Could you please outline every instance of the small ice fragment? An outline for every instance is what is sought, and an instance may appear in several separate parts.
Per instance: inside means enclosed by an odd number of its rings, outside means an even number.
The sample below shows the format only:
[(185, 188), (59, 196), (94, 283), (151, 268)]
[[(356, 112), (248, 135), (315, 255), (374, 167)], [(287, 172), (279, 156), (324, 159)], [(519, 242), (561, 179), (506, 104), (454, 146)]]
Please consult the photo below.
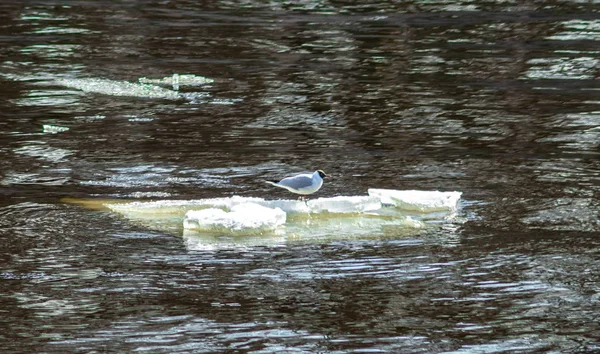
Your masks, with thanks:
[(69, 128), (67, 127), (52, 125), (43, 125), (43, 132), (46, 133), (50, 133), (55, 134), (60, 132), (64, 132), (69, 130)]
[(71, 79), (58, 79), (54, 81), (58, 85), (80, 90), (86, 93), (96, 93), (114, 96), (135, 97), (179, 100), (183, 98), (178, 92), (160, 87), (154, 85), (128, 82), (97, 78), (75, 78)]
[(427, 212), (454, 210), (458, 209), (458, 202), (462, 194), (461, 192), (451, 192), (429, 191), (410, 190), (400, 191), (402, 190), (380, 189), (368, 189), (369, 196), (380, 198), (382, 204), (392, 205), (400, 209), (412, 211)]
[(200, 210), (191, 210), (186, 213), (184, 221), (184, 229), (188, 229), (204, 231), (221, 232), (232, 234), (259, 234), (266, 231), (271, 231), (286, 223), (286, 213), (278, 208), (269, 208), (253, 203), (245, 203), (234, 205), (229, 212), (220, 209), (212, 208)]
[(214, 80), (209, 78), (192, 74), (180, 74), (176, 73), (171, 76), (158, 79), (154, 79), (145, 77), (138, 78), (138, 83), (145, 84), (164, 85), (173, 86), (175, 90), (178, 90), (179, 86), (197, 86), (202, 85), (209, 84), (214, 82)]

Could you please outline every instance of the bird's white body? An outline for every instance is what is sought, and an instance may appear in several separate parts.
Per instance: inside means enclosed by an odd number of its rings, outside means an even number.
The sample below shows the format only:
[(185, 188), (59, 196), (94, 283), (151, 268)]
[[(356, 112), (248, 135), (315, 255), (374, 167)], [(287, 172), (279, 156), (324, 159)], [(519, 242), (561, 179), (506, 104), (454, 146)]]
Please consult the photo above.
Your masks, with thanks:
[(316, 192), (322, 187), (323, 183), (323, 176), (326, 176), (323, 172), (319, 170), (311, 174), (301, 174), (290, 177), (285, 178), (278, 182), (266, 181), (268, 183), (275, 186), (286, 189), (291, 192), (296, 194), (303, 195), (307, 195), (312, 194)]

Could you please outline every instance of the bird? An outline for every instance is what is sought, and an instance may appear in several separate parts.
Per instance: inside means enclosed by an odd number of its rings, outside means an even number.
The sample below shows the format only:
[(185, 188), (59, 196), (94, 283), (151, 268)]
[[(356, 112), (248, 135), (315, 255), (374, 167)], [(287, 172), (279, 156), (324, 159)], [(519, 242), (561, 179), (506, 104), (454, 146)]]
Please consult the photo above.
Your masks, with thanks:
[(322, 170), (318, 170), (312, 173), (308, 173), (300, 174), (282, 179), (283, 180), (269, 180), (265, 182), (277, 187), (283, 188), (293, 193), (301, 195), (300, 199), (304, 199), (306, 195), (312, 194), (318, 191), (323, 184), (323, 178), (328, 177)]

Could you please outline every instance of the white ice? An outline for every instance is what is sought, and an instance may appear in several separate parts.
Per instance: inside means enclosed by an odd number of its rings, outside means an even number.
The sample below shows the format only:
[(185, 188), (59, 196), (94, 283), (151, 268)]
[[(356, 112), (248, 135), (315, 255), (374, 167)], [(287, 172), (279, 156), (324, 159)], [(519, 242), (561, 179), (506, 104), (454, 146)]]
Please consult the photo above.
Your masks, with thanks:
[(157, 98), (175, 100), (183, 99), (178, 92), (153, 85), (128, 82), (97, 78), (73, 78), (67, 79), (61, 78), (54, 81), (57, 84), (63, 86), (80, 90), (87, 93), (96, 93), (114, 96), (140, 97), (149, 98)]
[(409, 211), (427, 212), (446, 211), (453, 211), (457, 210), (459, 201), (462, 194), (461, 192), (450, 192), (430, 191), (408, 190), (374, 189), (368, 189), (368, 194), (379, 199), (383, 205), (391, 205), (397, 208)]
[(279, 208), (268, 208), (255, 203), (244, 203), (235, 205), (228, 211), (216, 208), (212, 208), (197, 210), (190, 210), (185, 214), (184, 223), (184, 229), (212, 232), (216, 232), (237, 233), (241, 232), (245, 234), (259, 234), (267, 231), (271, 231), (285, 224), (286, 220), (286, 213)]
[(43, 125), (43, 132), (46, 133), (52, 133), (54, 134), (67, 131), (70, 129), (67, 127), (60, 126), (54, 125)]
[(121, 204), (111, 204), (105, 205), (110, 209), (117, 212), (125, 214), (184, 214), (189, 210), (197, 210), (211, 208), (216, 208), (226, 210), (230, 210), (237, 205), (251, 203), (268, 208), (278, 208), (288, 214), (304, 214), (335, 213), (339, 214), (360, 213), (377, 210), (381, 208), (381, 203), (378, 197), (362, 196), (342, 196), (327, 198), (321, 198), (310, 200), (306, 202), (298, 200), (266, 200), (262, 198), (233, 196), (228, 198), (216, 198), (193, 200), (169, 200), (153, 202), (136, 202)]
[(310, 213), (337, 213), (341, 214), (354, 213), (362, 213), (379, 210), (382, 206), (380, 199), (375, 197), (367, 196), (336, 196), (338, 197), (324, 198), (319, 198), (314, 200), (310, 200), (307, 202)]
[(378, 189), (369, 189), (369, 196), (342, 196), (313, 199), (306, 202), (297, 200), (268, 200), (261, 198), (235, 196), (226, 198), (218, 198), (191, 200), (170, 200), (113, 204), (105, 204), (109, 209), (146, 226), (159, 229), (183, 233), (184, 237), (193, 237), (197, 239), (185, 241), (188, 245), (212, 244), (214, 238), (247, 236), (260, 237), (280, 243), (282, 237), (289, 239), (318, 239), (334, 237), (385, 237), (418, 231), (435, 224), (439, 226), (446, 216), (455, 212), (459, 205), (461, 192), (409, 191)]
[(209, 78), (192, 74), (178, 74), (176, 73), (171, 76), (158, 79), (154, 79), (145, 77), (138, 78), (139, 83), (146, 84), (162, 85), (166, 85), (173, 86), (173, 89), (178, 90), (180, 86), (195, 86), (209, 84), (214, 82), (214, 80)]

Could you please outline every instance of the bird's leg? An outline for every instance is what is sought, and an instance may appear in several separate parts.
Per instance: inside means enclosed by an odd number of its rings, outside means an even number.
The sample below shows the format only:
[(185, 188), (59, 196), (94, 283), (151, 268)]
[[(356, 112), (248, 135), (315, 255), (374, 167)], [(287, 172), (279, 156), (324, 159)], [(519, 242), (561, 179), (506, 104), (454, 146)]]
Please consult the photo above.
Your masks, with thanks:
[(303, 201), (308, 208), (308, 201), (306, 197), (306, 195), (301, 195), (298, 199), (299, 201)]
[(308, 221), (309, 223), (311, 218), (310, 207), (308, 205), (308, 198), (307, 200), (306, 196), (302, 196), (302, 200), (303, 200), (307, 208), (308, 216)]
[(308, 200), (306, 196), (307, 195), (302, 195), (299, 197), (299, 201), (303, 201), (306, 205), (307, 206), (308, 206), (307, 202)]

